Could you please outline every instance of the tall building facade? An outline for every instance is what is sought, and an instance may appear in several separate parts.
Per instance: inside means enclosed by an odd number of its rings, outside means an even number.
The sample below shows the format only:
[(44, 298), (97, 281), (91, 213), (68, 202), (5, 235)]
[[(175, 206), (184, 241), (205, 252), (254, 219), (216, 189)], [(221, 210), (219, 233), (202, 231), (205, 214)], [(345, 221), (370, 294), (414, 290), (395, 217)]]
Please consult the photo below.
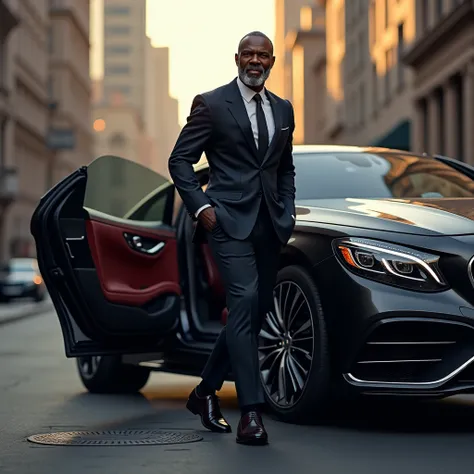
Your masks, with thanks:
[(328, 0), (321, 2), (326, 7), (327, 62), (327, 89), (326, 114), (328, 118), (325, 136), (329, 143), (347, 143), (358, 145), (386, 146), (410, 150), (413, 110), (412, 83), (414, 78), (402, 60), (403, 54), (414, 42), (416, 31), (415, 0)]
[(32, 212), (47, 189), (65, 175), (83, 164), (87, 164), (91, 157), (89, 102), (90, 87), (88, 80), (89, 60), (88, 43), (89, 1), (76, 2), (69, 0), (0, 0), (0, 259), (6, 259), (11, 256), (33, 256), (35, 251), (29, 227)]
[(146, 94), (146, 82), (148, 62), (147, 57), (149, 46), (149, 40), (146, 36), (146, 0), (104, 0), (103, 59), (104, 70), (103, 79), (103, 99), (106, 104), (113, 103), (115, 97), (118, 93), (122, 96), (125, 103), (136, 108), (139, 113), (145, 120), (147, 99)]
[(300, 25), (301, 8), (311, 3), (311, 0), (275, 0), (275, 25), (274, 52), (276, 57), (276, 61), (267, 84), (268, 88), (281, 97), (292, 100), (293, 82), (292, 54), (291, 45), (293, 38), (287, 36), (295, 30), (299, 29)]
[(178, 102), (169, 95), (169, 49), (152, 47), (150, 39), (146, 35), (146, 0), (103, 0), (103, 48), (101, 52), (103, 61), (103, 77), (94, 83), (94, 96), (93, 129), (95, 133), (95, 155), (115, 154), (139, 163), (163, 174), (168, 175), (166, 163), (171, 150), (170, 143), (174, 143), (180, 131), (178, 116)]
[[(295, 131), (295, 143), (317, 143), (383, 146), (421, 152), (444, 154), (474, 164), (474, 0), (307, 0), (308, 5), (300, 8), (300, 26), (286, 33), (286, 47), (292, 49), (293, 87), (292, 100), (301, 127)], [(321, 54), (321, 28), (317, 28), (319, 12), (314, 11), (317, 4), (324, 9), (325, 54)], [(308, 21), (308, 11), (312, 11), (312, 21)], [(289, 42), (291, 37), (305, 40)]]
[(325, 101), (326, 91), (326, 56), (325, 19), (325, 11), (320, 5), (311, 0), (275, 0), (275, 30), (274, 45), (276, 61), (266, 85), (270, 90), (278, 95), (291, 101), (295, 112), (295, 127), (294, 140), (295, 144), (318, 142), (322, 136), (322, 129), (325, 117), (320, 103)]
[(323, 104), (326, 98), (326, 56), (325, 13), (324, 9), (316, 5), (301, 8), (300, 23), (298, 28), (288, 32), (286, 46), (291, 55), (292, 74), (291, 85), (291, 95), (295, 116), (295, 128), (293, 140), (295, 144), (312, 143), (318, 143), (323, 137), (322, 133), (325, 126), (325, 117)]
[(414, 76), (413, 88), (415, 112), (413, 123), (413, 147), (415, 151), (444, 154), (474, 165), (474, 0), (416, 0), (417, 33), (413, 47), (404, 53), (404, 61), (412, 69)]
[(93, 135), (90, 129), (91, 107), (91, 84), (89, 72), (90, 42), (89, 43), (90, 30), (89, 26), (90, 16), (89, 0), (49, 0), (49, 8), (48, 46), (49, 60), (47, 90), (48, 94), (48, 106), (50, 110), (50, 128), (53, 132), (57, 141), (64, 141), (64, 149), (55, 150), (49, 172), (48, 183), (52, 185), (82, 165), (88, 164), (92, 158)]
[(153, 86), (154, 92), (151, 106), (154, 112), (154, 127), (152, 135), (155, 140), (157, 153), (159, 158), (154, 169), (161, 174), (165, 176), (169, 175), (167, 162), (181, 129), (179, 124), (178, 107), (178, 100), (170, 96), (169, 66), (170, 62), (170, 52), (168, 47), (160, 47), (158, 48), (153, 48), (152, 54), (153, 78)]

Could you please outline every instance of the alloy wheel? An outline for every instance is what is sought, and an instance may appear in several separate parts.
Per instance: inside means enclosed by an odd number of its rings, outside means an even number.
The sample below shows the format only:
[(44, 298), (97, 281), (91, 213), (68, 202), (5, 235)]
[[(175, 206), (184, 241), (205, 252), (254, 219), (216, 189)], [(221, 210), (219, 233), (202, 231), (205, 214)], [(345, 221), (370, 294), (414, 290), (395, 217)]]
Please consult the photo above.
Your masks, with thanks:
[(81, 373), (85, 379), (92, 379), (95, 375), (97, 371), (100, 362), (102, 358), (101, 356), (86, 356), (78, 358), (78, 363), (79, 369)]
[(294, 281), (283, 281), (276, 286), (274, 292), (274, 309), (266, 314), (259, 337), (259, 359), (261, 379), (268, 398), (278, 409), (290, 409), (296, 405), (304, 392), (311, 369), (314, 351), (314, 331), (313, 320), (309, 303), (301, 288)]

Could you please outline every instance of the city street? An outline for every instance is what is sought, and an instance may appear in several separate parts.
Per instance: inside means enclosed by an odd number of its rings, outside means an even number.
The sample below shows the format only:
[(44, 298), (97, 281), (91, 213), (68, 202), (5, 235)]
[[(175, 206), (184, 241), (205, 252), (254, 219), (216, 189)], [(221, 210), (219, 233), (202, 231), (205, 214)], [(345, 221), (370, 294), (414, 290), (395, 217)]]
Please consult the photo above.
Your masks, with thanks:
[[(238, 4), (220, 0), (161, 2), (157, 0), (0, 0), (0, 474), (397, 474), (470, 474), (474, 464), (474, 83), (474, 0), (442, 1), (240, 0)], [(230, 373), (237, 382), (242, 416), (234, 384), (227, 382), (218, 394), (223, 415), (232, 427), (232, 434), (216, 434), (203, 428), (198, 412), (213, 429), (229, 430), (217, 418), (214, 400), (188, 399), (206, 359), (210, 360), (201, 387), (207, 395)], [(149, 369), (121, 364), (125, 351), (128, 361), (189, 375), (152, 372), (145, 386)], [(64, 355), (112, 350), (112, 357), (83, 357), (79, 362)], [(276, 415), (258, 415), (264, 392)], [(203, 68), (205, 55), (210, 50), (220, 65)], [(435, 397), (471, 389), (472, 393), (434, 401)], [(312, 407), (319, 409), (319, 420), (310, 420)], [(248, 446), (265, 440), (268, 431), (269, 446)], [(61, 326), (52, 301), (60, 308)]]
[[(445, 402), (405, 408), (367, 403), (356, 410), (342, 406), (339, 419), (327, 426), (296, 426), (279, 423), (265, 418), (272, 444), (259, 449), (235, 444), (235, 431), (238, 420), (235, 393), (230, 383), (221, 393), (224, 410), (234, 427), (234, 434), (216, 435), (202, 430), (199, 421), (184, 410), (185, 398), (197, 380), (191, 378), (155, 373), (141, 396), (95, 396), (86, 394), (76, 374), (74, 361), (64, 357), (59, 325), (54, 314), (51, 312), (3, 325), (0, 330), (0, 472), (17, 474), (63, 472), (70, 474), (112, 472), (116, 474), (143, 473), (234, 473), (263, 471), (275, 473), (297, 472), (304, 473), (452, 473), (470, 472), (474, 458), (472, 447), (474, 440), (474, 400), (466, 397)], [(27, 441), (27, 437), (35, 434), (79, 430), (127, 430), (177, 430), (184, 432), (197, 432), (204, 439), (194, 443), (159, 446), (44, 446)]]

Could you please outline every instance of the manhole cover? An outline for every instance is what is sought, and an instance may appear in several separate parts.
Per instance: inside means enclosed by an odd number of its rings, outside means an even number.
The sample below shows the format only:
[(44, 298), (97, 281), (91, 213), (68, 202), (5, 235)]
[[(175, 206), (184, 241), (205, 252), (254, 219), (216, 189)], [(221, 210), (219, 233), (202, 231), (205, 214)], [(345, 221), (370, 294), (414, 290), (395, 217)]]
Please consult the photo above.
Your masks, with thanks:
[(174, 431), (148, 430), (111, 430), (107, 431), (79, 431), (48, 433), (33, 435), (27, 438), (30, 442), (46, 445), (76, 446), (94, 446), (157, 445), (183, 444), (201, 441), (203, 438), (198, 434), (190, 432), (186, 433)]

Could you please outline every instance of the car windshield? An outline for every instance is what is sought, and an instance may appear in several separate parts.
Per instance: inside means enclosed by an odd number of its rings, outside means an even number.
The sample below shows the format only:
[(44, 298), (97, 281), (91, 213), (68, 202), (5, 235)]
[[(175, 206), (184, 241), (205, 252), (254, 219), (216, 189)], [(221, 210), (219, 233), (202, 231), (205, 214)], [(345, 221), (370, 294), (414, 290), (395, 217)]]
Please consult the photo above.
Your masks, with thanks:
[(316, 199), (361, 198), (453, 198), (474, 197), (474, 181), (460, 172), (432, 158), (393, 153), (340, 152), (342, 153), (294, 153), (294, 159), (296, 170), (296, 200)]

